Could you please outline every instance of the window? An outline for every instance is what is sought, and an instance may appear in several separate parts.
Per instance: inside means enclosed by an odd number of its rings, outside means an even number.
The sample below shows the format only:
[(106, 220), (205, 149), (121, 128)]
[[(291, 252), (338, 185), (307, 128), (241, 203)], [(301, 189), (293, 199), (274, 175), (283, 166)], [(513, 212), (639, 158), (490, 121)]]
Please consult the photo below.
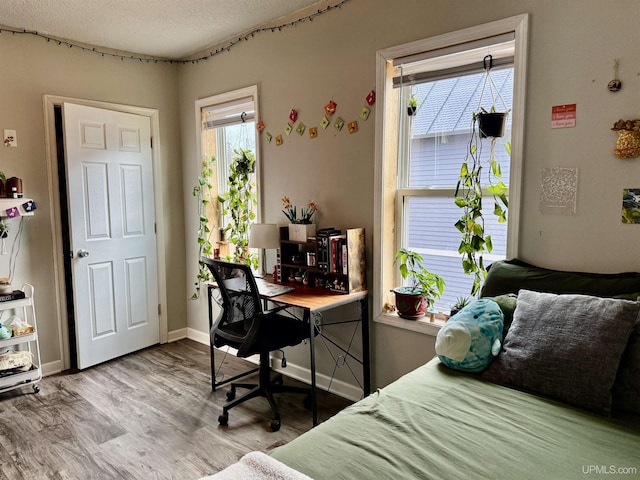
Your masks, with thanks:
[[(202, 195), (207, 201), (199, 206), (204, 210), (199, 213), (207, 217), (208, 239), (213, 248), (219, 248), (222, 256), (230, 255), (229, 245), (221, 241), (221, 230), (227, 225), (228, 219), (221, 217), (217, 197), (229, 191), (227, 183), (235, 152), (241, 150), (250, 150), (257, 160), (256, 126), (255, 121), (257, 114), (257, 87), (250, 87), (196, 101), (196, 118), (200, 127), (200, 155), (199, 160), (200, 176), (208, 169), (208, 182), (204, 185), (200, 185)], [(255, 193), (258, 197), (259, 164), (256, 159), (255, 171), (252, 175), (255, 186)]]
[[(499, 223), (492, 213), (494, 202), (486, 202), (485, 229), (493, 238), (493, 252), (484, 256), (486, 263), (502, 258), (516, 256), (522, 149), (522, 120), (524, 112), (524, 89), (527, 15), (523, 15), (393, 48), (378, 52), (377, 91), (380, 105), (377, 116), (376, 173), (376, 248), (374, 252), (374, 308), (380, 312), (384, 303), (391, 301), (386, 292), (401, 283), (393, 263), (395, 251), (402, 246), (422, 253), (427, 269), (444, 277), (446, 281), (445, 293), (437, 306), (440, 310), (448, 309), (456, 297), (469, 295), (474, 278), (464, 274), (458, 249), (461, 237), (454, 225), (463, 212), (454, 204), (454, 196), (461, 165), (468, 147), (468, 138), (472, 123), (472, 112), (478, 109), (484, 78), (483, 58), (490, 53), (494, 59), (491, 76), (507, 108), (511, 109), (506, 135), (495, 148), (502, 168), (503, 181), (508, 185), (510, 205), (507, 224)], [(412, 116), (407, 115), (407, 103), (412, 97), (417, 101), (417, 112)], [(482, 106), (492, 105), (490, 96), (484, 92)], [(510, 140), (513, 146), (510, 157), (503, 143)]]
[[(477, 111), (486, 73), (475, 73), (456, 73), (449, 77), (427, 80), (399, 87), (399, 127), (398, 178), (396, 195), (397, 213), (397, 245), (416, 251), (423, 256), (425, 266), (445, 279), (447, 289), (435, 307), (446, 308), (460, 296), (468, 296), (473, 284), (473, 277), (463, 273), (458, 248), (461, 237), (454, 225), (461, 215), (461, 209), (454, 204), (455, 192), (462, 161), (468, 148), (472, 111)], [(491, 193), (485, 191), (485, 235), (491, 235), (493, 246), (492, 254), (484, 254), (485, 263), (506, 258), (507, 223), (499, 223), (492, 213), (493, 203), (488, 201)], [(499, 107), (512, 110), (513, 66), (490, 71), (504, 104)], [(510, 138), (510, 126), (508, 123), (505, 136), (497, 140), (496, 154), (502, 169), (503, 181), (508, 186), (510, 158), (505, 147)], [(405, 112), (407, 100), (414, 97), (418, 108), (411, 117)], [(487, 101), (492, 102), (485, 91), (482, 105), (488, 108)], [(436, 57), (430, 64), (438, 62)], [(485, 141), (488, 149), (489, 138)]]

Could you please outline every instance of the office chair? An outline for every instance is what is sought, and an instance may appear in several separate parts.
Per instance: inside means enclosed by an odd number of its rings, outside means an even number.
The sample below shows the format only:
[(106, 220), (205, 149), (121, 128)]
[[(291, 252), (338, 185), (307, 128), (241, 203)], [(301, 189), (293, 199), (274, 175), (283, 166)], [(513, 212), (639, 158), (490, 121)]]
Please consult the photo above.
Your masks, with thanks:
[[(261, 396), (266, 397), (275, 416), (271, 422), (271, 431), (278, 431), (281, 425), (279, 409), (273, 394), (283, 392), (306, 393), (305, 404), (309, 403), (310, 389), (283, 385), (282, 374), (271, 379), (270, 352), (289, 346), (296, 345), (309, 338), (309, 325), (293, 318), (278, 314), (279, 308), (271, 310), (263, 310), (262, 303), (250, 266), (206, 258), (201, 258), (213, 275), (221, 297), (222, 315), (212, 324), (210, 335), (212, 345), (219, 347), (227, 345), (237, 350), (237, 356), (245, 358), (255, 354), (260, 356), (258, 384), (242, 383), (231, 383), (231, 388), (226, 395), (229, 402), (223, 406), (223, 411), (218, 420), (221, 425), (228, 425), (228, 410), (250, 399)], [(236, 399), (236, 388), (250, 389), (243, 395)]]

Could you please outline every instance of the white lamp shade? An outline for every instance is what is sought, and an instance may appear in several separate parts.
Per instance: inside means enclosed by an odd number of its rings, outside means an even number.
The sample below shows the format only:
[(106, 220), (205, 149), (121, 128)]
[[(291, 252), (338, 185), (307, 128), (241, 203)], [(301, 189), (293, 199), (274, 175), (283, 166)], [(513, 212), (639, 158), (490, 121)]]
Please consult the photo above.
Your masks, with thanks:
[(253, 248), (274, 249), (279, 248), (279, 235), (278, 226), (275, 224), (253, 224), (250, 234), (248, 247)]

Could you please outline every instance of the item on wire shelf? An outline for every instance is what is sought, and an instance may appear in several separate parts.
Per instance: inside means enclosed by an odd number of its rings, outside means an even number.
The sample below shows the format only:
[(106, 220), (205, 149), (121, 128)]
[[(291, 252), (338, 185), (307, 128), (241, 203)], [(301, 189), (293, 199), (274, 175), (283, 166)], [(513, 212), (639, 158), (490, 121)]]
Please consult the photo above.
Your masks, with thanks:
[(26, 296), (24, 292), (20, 290), (12, 290), (11, 292), (7, 293), (0, 293), (0, 303), (3, 302), (22, 299), (26, 298)]
[(27, 323), (26, 321), (15, 315), (13, 315), (8, 319), (7, 325), (11, 328), (13, 332), (13, 336), (25, 335), (33, 332), (33, 326)]
[(9, 278), (0, 278), (0, 295), (4, 295), (9, 294), (13, 292), (13, 288), (9, 280)]
[(30, 352), (26, 351), (9, 351), (11, 350), (0, 353), (0, 371), (20, 369), (25, 371), (30, 369), (32, 364), (32, 356)]
[(7, 327), (0, 323), (0, 340), (3, 340), (11, 337), (12, 335), (12, 329)]

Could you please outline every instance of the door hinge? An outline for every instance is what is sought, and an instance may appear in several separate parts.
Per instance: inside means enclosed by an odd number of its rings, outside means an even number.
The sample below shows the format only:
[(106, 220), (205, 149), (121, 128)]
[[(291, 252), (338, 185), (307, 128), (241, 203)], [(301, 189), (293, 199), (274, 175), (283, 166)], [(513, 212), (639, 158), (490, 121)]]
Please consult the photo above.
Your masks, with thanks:
[(153, 149), (153, 137), (150, 137), (150, 148)]
[(158, 304), (158, 315), (161, 315), (161, 304)]
[(154, 222), (154, 233), (157, 234), (157, 223)]

